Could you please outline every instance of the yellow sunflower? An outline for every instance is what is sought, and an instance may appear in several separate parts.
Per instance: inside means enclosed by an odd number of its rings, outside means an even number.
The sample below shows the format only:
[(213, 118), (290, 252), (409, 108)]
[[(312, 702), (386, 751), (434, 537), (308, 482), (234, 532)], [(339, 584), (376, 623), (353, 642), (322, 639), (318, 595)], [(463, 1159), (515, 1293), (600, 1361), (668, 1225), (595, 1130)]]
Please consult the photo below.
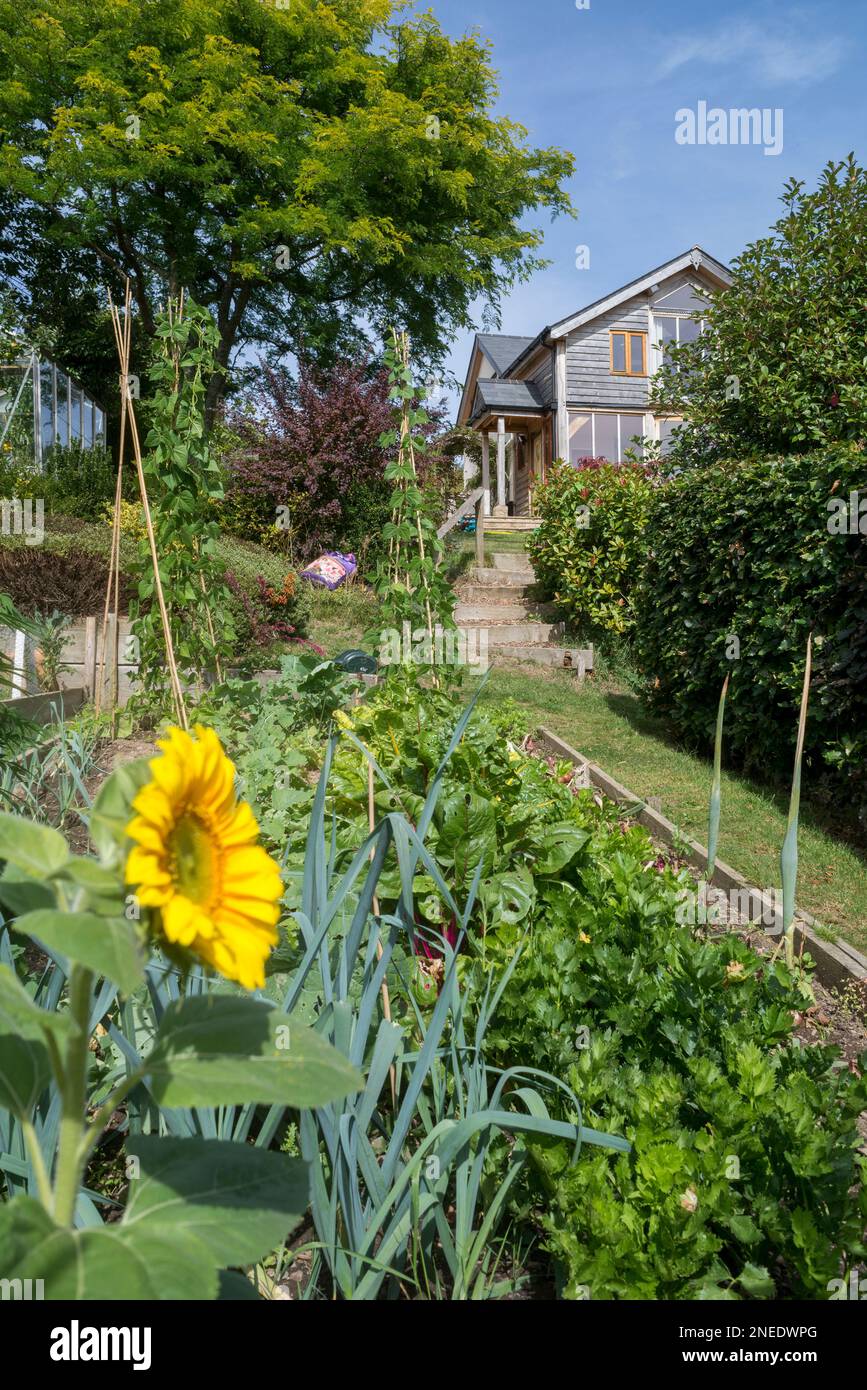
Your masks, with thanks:
[(157, 745), (164, 752), (149, 763), (153, 779), (137, 795), (132, 804), (136, 814), (126, 831), (135, 844), (126, 862), (126, 882), (135, 888), (140, 905), (159, 909), (166, 940), (189, 949), (225, 977), (251, 989), (264, 986), (264, 964), (277, 939), (278, 903), (283, 891), (277, 864), (258, 843), (258, 827), (249, 804), (237, 800), (234, 789), (235, 770), (213, 730), (196, 726), (196, 739), (176, 727)]

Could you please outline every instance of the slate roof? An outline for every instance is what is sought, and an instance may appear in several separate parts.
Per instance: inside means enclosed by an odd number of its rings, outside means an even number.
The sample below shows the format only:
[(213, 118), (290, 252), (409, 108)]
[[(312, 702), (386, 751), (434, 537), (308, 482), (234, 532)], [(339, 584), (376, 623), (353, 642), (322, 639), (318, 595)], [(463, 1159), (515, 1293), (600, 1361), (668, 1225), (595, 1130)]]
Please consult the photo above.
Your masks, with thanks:
[[(477, 382), (477, 401), (483, 409), (522, 410), (540, 411), (545, 407), (542, 398), (533, 382), (503, 379), (484, 379)], [(481, 413), (479, 409), (475, 409), (474, 416)]]
[(530, 337), (521, 336), (486, 334), (477, 336), (482, 350), (490, 360), (498, 374), (502, 376), (508, 368), (526, 349), (535, 340)]

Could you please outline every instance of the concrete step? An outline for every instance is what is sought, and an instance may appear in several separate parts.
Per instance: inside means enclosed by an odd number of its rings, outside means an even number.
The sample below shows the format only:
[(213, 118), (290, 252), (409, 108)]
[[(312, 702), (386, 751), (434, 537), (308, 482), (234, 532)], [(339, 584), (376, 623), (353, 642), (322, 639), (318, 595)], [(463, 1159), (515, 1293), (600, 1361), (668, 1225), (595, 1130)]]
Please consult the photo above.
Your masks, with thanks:
[(458, 592), (458, 602), (475, 602), (487, 604), (523, 604), (529, 610), (535, 612), (540, 610), (540, 605), (532, 600), (524, 590), (530, 586), (471, 583), (461, 583)]
[[(476, 602), (461, 599), (455, 607), (454, 616), (457, 624), (477, 624), (513, 621), (523, 621), (530, 615), (541, 618), (552, 617), (552, 604), (535, 604), (526, 599), (518, 599), (514, 601), (490, 601), (489, 594), (500, 591), (481, 589), (485, 602)], [(505, 590), (507, 595), (513, 591)]]
[[(593, 669), (593, 648), (571, 648), (553, 645), (527, 644), (515, 644), (496, 646), (495, 661), (510, 660), (572, 670), (579, 677)], [(489, 647), (494, 645), (489, 640)]]
[(528, 575), (525, 571), (516, 571), (491, 567), (483, 567), (475, 566), (468, 572), (471, 582), (484, 585), (527, 587), (533, 580), (532, 572)]
[(487, 633), (488, 648), (520, 644), (536, 646), (549, 642), (553, 638), (562, 635), (562, 624), (554, 624), (542, 622), (467, 622), (461, 625), (466, 629), (476, 628)]
[(485, 519), (484, 528), (486, 533), (514, 533), (532, 531), (538, 528), (541, 523), (540, 518), (521, 516), (489, 517)]
[(498, 570), (520, 573), (527, 576), (527, 582), (533, 582), (534, 572), (528, 557), (522, 552), (492, 552), (493, 567)]

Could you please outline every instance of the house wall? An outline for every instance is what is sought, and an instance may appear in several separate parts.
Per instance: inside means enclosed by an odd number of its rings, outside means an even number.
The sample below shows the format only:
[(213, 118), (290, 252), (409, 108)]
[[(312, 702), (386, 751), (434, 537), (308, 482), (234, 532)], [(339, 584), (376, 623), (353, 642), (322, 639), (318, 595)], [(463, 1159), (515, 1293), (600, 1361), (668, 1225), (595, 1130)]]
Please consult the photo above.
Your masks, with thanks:
[(531, 472), (530, 463), (530, 452), (528, 444), (522, 444), (516, 440), (516, 457), (515, 470), (513, 475), (514, 487), (514, 510), (516, 515), (526, 515), (528, 511), (528, 504), (529, 484)]
[(610, 367), (610, 333), (617, 330), (636, 331), (648, 334), (648, 370), (651, 375), (657, 364), (652, 353), (649, 310), (654, 305), (662, 312), (688, 314), (700, 306), (701, 301), (694, 296), (690, 286), (703, 283), (701, 272), (683, 271), (660, 281), (659, 288), (653, 295), (642, 293), (568, 335), (566, 346), (566, 391), (568, 404), (601, 407), (641, 408), (647, 404), (649, 377), (614, 376)]
[(533, 383), (539, 391), (545, 406), (553, 405), (554, 399), (553, 360), (553, 352), (549, 349), (545, 349), (541, 361), (531, 366), (530, 372), (521, 372), (522, 378)]
[(648, 382), (646, 377), (615, 376), (610, 371), (610, 333), (614, 330), (628, 330), (648, 333), (648, 297), (641, 295), (575, 330), (568, 336), (566, 348), (566, 390), (568, 403), (600, 406), (643, 407), (648, 400)]

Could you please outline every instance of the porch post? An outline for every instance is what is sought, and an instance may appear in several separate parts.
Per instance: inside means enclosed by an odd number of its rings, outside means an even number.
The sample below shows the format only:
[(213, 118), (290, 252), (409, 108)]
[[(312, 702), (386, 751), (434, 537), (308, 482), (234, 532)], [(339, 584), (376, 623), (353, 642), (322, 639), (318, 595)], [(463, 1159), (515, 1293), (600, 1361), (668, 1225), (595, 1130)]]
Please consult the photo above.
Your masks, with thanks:
[(497, 502), (493, 514), (497, 516), (507, 515), (506, 498), (505, 451), (506, 442), (505, 437), (505, 422), (504, 417), (498, 417), (497, 422)]
[(483, 430), (481, 436), (482, 458), (482, 486), (483, 490), (482, 505), (482, 516), (489, 516), (491, 512), (490, 481), (490, 462), (489, 457), (490, 447), (489, 434), (487, 430)]

